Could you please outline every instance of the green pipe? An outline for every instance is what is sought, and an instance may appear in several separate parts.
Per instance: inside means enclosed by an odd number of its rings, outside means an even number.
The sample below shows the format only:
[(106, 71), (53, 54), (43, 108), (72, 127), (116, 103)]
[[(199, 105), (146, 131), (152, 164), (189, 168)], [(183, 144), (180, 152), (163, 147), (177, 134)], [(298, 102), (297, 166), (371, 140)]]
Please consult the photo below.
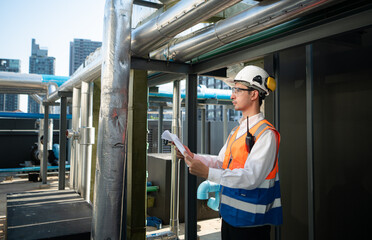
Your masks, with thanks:
[(298, 28), (313, 24), (319, 21), (328, 19), (339, 14), (347, 12), (351, 13), (353, 9), (358, 12), (358, 9), (367, 10), (366, 6), (371, 9), (371, 3), (363, 3), (363, 1), (357, 1), (349, 4), (342, 3), (337, 5), (330, 9), (324, 9), (320, 12), (313, 13), (307, 16), (302, 17), (289, 21), (268, 29), (262, 31), (252, 35), (233, 42), (220, 47), (207, 53), (201, 55), (191, 60), (192, 64), (200, 62), (214, 57), (221, 54), (233, 51), (242, 47), (271, 38), (277, 36), (281, 34), (287, 33)]
[(159, 190), (159, 186), (147, 186), (147, 192), (155, 192)]

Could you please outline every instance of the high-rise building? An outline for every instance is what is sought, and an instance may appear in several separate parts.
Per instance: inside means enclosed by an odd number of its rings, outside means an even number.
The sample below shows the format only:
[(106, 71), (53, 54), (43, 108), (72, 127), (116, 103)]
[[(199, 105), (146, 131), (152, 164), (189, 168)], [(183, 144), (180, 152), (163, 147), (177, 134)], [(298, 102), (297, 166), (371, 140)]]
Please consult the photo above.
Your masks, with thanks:
[(0, 57), (0, 71), (11, 72), (20, 72), (20, 60), (16, 59), (1, 59)]
[[(48, 50), (46, 49), (41, 49), (34, 39), (32, 39), (32, 48), (31, 55), (29, 59), (29, 73), (31, 73), (53, 75), (55, 74), (55, 58), (53, 57), (49, 57), (48, 54)], [(30, 96), (28, 99), (28, 112), (31, 113), (39, 113), (39, 104), (34, 101)]]
[(98, 48), (102, 46), (102, 42), (93, 41), (86, 39), (74, 39), (74, 41), (70, 43), (70, 60), (69, 75), (71, 76), (79, 67), (85, 60), (88, 55), (93, 52)]
[[(0, 94), (0, 111), (14, 111), (19, 109), (19, 105), (20, 99), (19, 101), (20, 96), (17, 94)], [(0, 71), (11, 72), (20, 72), (20, 60), (16, 59), (0, 59)]]
[(54, 75), (55, 73), (55, 58), (53, 57), (49, 57), (48, 54), (48, 50), (46, 49), (40, 49), (39, 45), (35, 43), (35, 39), (32, 39), (32, 53), (29, 59), (29, 73), (43, 74)]

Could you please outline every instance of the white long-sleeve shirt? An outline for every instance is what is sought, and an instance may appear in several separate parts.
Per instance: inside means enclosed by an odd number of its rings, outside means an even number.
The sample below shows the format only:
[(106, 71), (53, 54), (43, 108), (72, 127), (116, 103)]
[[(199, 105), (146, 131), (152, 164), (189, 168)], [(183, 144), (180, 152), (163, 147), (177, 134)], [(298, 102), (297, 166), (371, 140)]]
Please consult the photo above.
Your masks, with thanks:
[[(251, 150), (245, 163), (244, 168), (229, 170), (231, 169), (222, 169), (227, 143), (227, 141), (217, 156), (209, 155), (201, 155), (195, 154), (194, 158), (199, 160), (209, 167), (208, 180), (231, 188), (238, 188), (250, 190), (258, 187), (265, 179), (274, 167), (277, 146), (275, 137), (275, 133), (271, 130), (265, 130), (258, 139)], [(240, 119), (240, 126), (236, 138), (238, 138), (247, 132), (247, 119)], [(249, 127), (251, 128), (264, 118), (262, 112), (249, 118)]]

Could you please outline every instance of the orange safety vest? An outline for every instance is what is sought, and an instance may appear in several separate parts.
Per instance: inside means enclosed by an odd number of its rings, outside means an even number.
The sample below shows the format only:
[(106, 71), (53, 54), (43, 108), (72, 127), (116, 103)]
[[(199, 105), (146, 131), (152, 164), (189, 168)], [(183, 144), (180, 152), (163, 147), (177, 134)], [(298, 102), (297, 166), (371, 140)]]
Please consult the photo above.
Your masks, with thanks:
[[(276, 159), (272, 170), (261, 184), (256, 188), (251, 190), (222, 186), (221, 196), (220, 215), (226, 222), (235, 227), (259, 226), (268, 224), (276, 226), (282, 224), (282, 212), (280, 188), (278, 168), (278, 154), (280, 139), (280, 135), (274, 127), (266, 120), (262, 120), (249, 130), (254, 137), (256, 142), (264, 131), (268, 129), (272, 130), (275, 134), (277, 145)], [(232, 131), (227, 142), (227, 146), (223, 166), (224, 170), (228, 168), (232, 170), (238, 168), (244, 168), (244, 166), (249, 154), (245, 141), (247, 133), (236, 139), (238, 129)]]
[[(246, 144), (245, 140), (248, 133), (243, 134), (243, 135), (236, 139), (237, 134), (239, 129), (239, 125), (236, 129), (237, 130), (233, 129), (232, 134), (229, 136), (222, 168), (227, 169), (228, 168), (232, 170), (236, 168), (244, 168), (247, 159), (249, 154)], [(277, 145), (277, 149), (276, 158), (274, 166), (272, 170), (266, 179), (270, 179), (275, 178), (276, 174), (278, 171), (278, 159), (277, 157), (279, 148), (280, 140), (280, 135), (270, 122), (269, 123), (265, 118), (248, 130), (255, 138), (255, 143), (266, 129), (270, 129), (274, 131), (276, 138)]]

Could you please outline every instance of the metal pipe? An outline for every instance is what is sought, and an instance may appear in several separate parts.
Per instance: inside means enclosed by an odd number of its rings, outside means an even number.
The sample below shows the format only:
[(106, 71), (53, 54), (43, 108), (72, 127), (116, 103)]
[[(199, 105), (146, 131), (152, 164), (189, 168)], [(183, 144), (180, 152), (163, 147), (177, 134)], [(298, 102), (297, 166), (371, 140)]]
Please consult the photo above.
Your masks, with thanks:
[[(80, 87), (82, 82), (89, 82), (93, 81), (99, 77), (100, 77), (101, 73), (102, 59), (101, 53), (101, 49), (97, 49), (96, 51), (91, 57), (92, 60), (88, 61), (86, 61), (86, 64), (84, 68), (79, 71), (79, 70), (67, 81), (60, 86), (58, 90), (59, 91), (72, 91), (74, 87), (78, 88)], [(57, 91), (53, 93), (47, 98), (48, 103), (49, 102), (53, 102), (59, 99), (58, 93)]]
[(199, 110), (201, 110), (201, 153), (204, 154), (206, 153), (205, 149), (206, 145), (206, 136), (205, 132), (206, 116), (206, 111), (205, 107), (203, 107)]
[[(170, 217), (170, 221), (171, 231), (176, 234), (177, 238), (179, 235), (179, 183), (180, 169), (178, 160), (176, 156), (176, 152), (174, 147), (172, 145), (171, 152), (172, 159), (171, 170), (171, 191), (170, 212), (171, 216)], [(181, 120), (180, 113), (181, 105), (180, 82), (179, 80), (173, 82), (173, 104), (172, 127), (172, 133), (180, 137), (181, 129)]]
[(60, 108), (61, 108), (60, 112), (61, 116), (60, 121), (59, 144), (60, 144), (59, 161), (59, 182), (58, 189), (60, 190), (64, 190), (65, 188), (66, 158), (66, 137), (65, 133), (67, 129), (67, 116), (66, 118), (67, 112), (67, 99), (64, 95), (61, 98)]
[[(130, 52), (131, 34), (132, 0), (107, 0), (105, 8), (104, 27), (104, 37), (102, 49), (102, 58), (101, 98), (97, 147), (97, 158), (92, 225), (91, 239), (119, 239), (121, 222), (124, 163), (126, 140), (128, 108), (128, 93), (130, 69)], [(126, 207), (125, 202), (123, 208)]]
[(16, 93), (20, 94), (23, 93), (27, 94), (41, 93), (45, 93), (48, 87), (48, 82), (43, 81), (42, 75), (34, 74), (25, 74), (9, 72), (0, 72), (0, 93)]
[(139, 56), (145, 56), (151, 51), (156, 49), (164, 44), (178, 34), (198, 23), (207, 19), (242, 0), (184, 0), (179, 2), (166, 11), (135, 29), (132, 33), (132, 43), (131, 48), (134, 55)]
[(168, 59), (174, 61), (179, 61), (183, 62), (224, 45), (247, 36), (290, 20), (310, 12), (336, 0), (284, 0), (280, 1), (276, 0), (266, 0), (243, 12), (228, 19), (219, 21), (217, 23), (197, 32), (194, 36), (181, 41), (173, 41), (172, 44), (165, 46), (153, 53), (151, 53), (151, 57), (158, 59)]
[[(70, 162), (71, 167), (70, 172), (70, 188), (76, 190), (77, 188), (78, 171), (79, 151), (80, 147), (79, 142), (78, 142), (76, 137), (72, 138)], [(80, 126), (80, 94), (80, 89), (76, 88), (73, 88), (73, 92), (72, 115), (72, 130), (76, 135)]]
[(94, 83), (82, 82), (81, 89), (81, 127), (79, 132), (80, 142), (80, 160), (81, 164), (80, 173), (81, 178), (79, 178), (80, 182), (80, 192), (83, 197), (86, 201), (90, 202), (90, 183), (91, 169), (92, 147), (94, 134), (94, 130), (92, 127), (93, 119), (92, 121), (93, 111), (93, 87)]
[(43, 156), (41, 164), (41, 174), (42, 184), (47, 184), (47, 171), (48, 153), (48, 144), (49, 126), (48, 121), (49, 123), (49, 106), (46, 104), (44, 107), (44, 125), (43, 132), (44, 130), (43, 139)]
[(163, 146), (162, 142), (161, 135), (163, 131), (163, 106), (159, 106), (158, 112), (159, 110), (158, 125), (158, 153), (162, 153), (163, 151)]

